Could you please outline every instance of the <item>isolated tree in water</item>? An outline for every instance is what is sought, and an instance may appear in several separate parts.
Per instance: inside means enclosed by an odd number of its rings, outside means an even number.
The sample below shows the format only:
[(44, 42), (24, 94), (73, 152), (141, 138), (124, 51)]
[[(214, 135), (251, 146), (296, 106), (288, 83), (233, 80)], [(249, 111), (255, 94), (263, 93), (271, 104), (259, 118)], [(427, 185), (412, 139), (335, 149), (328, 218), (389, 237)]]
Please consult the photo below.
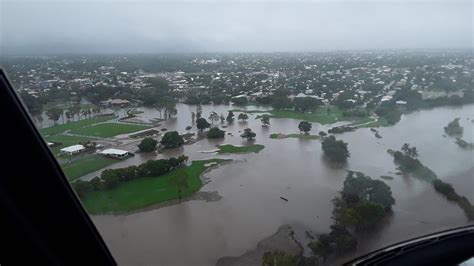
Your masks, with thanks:
[(300, 131), (306, 133), (304, 134), (308, 134), (312, 127), (311, 123), (310, 123), (306, 121), (301, 121), (298, 126), (298, 127)]
[(213, 111), (213, 112), (210, 113), (209, 118), (211, 120), (211, 124), (215, 123), (214, 122), (214, 121), (218, 121), (219, 119), (219, 115), (217, 113)]
[(210, 127), (210, 125), (205, 118), (200, 118), (196, 120), (196, 125), (199, 130), (202, 131), (205, 129)]
[(234, 113), (231, 111), (229, 111), (227, 117), (226, 116), (226, 120), (229, 124), (232, 123), (233, 123), (234, 119)]
[(249, 128), (246, 128), (241, 136), (243, 138), (247, 138), (248, 141), (250, 141), (254, 138), (256, 137), (256, 133), (252, 132), (253, 131)]
[(268, 127), (270, 124), (270, 120), (269, 116), (265, 115), (261, 118), (262, 126), (264, 127)]
[(151, 138), (144, 138), (140, 143), (138, 146), (138, 147), (141, 152), (150, 152), (154, 150), (156, 148), (157, 142), (155, 139)]
[(238, 116), (238, 119), (241, 120), (243, 121), (241, 122), (246, 122), (244, 121), (248, 119), (248, 115), (244, 113), (240, 113)]
[(181, 135), (177, 134), (179, 133), (175, 131), (166, 132), (161, 141), (161, 144), (166, 148), (174, 148), (182, 146), (182, 145), (184, 142), (184, 140)]

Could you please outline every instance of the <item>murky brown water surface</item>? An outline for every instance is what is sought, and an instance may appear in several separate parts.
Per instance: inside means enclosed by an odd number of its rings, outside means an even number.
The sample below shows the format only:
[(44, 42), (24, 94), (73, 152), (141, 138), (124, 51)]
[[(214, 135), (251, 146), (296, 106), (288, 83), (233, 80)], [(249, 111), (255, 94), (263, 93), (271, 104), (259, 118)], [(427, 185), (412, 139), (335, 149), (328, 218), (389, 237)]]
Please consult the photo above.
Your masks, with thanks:
[[(222, 256), (237, 256), (254, 247), (262, 239), (274, 233), (284, 223), (303, 230), (297, 230), (299, 238), (304, 239), (304, 229), (319, 233), (327, 232), (331, 223), (332, 199), (341, 188), (347, 170), (360, 171), (375, 178), (384, 175), (394, 176), (394, 180), (385, 181), (392, 189), (396, 202), (393, 216), (385, 226), (359, 244), (358, 254), (409, 238), (468, 223), (461, 209), (436, 193), (430, 185), (416, 179), (394, 175), (396, 170), (391, 156), (385, 151), (389, 148), (399, 149), (405, 141), (418, 148), (421, 161), (438, 174), (440, 178), (453, 184), (456, 190), (474, 202), (474, 162), (473, 151), (463, 150), (454, 143), (454, 139), (443, 136), (443, 127), (456, 117), (461, 117), (461, 125), (465, 128), (464, 139), (470, 142), (474, 141), (473, 124), (469, 119), (474, 119), (474, 105), (455, 108), (439, 108), (417, 112), (404, 116), (397, 125), (379, 129), (382, 139), (375, 138), (373, 132), (366, 128), (337, 136), (348, 143), (351, 156), (347, 165), (339, 169), (332, 168), (322, 158), (321, 143), (316, 140), (285, 139), (275, 140), (268, 137), (269, 133), (297, 133), (298, 120), (284, 119), (271, 119), (271, 128), (265, 129), (253, 114), (247, 123), (236, 122), (225, 130), (234, 134), (221, 141), (202, 140), (194, 144), (158, 155), (141, 154), (112, 166), (117, 167), (140, 163), (145, 160), (186, 154), (192, 160), (212, 157), (231, 158), (236, 160), (206, 174), (210, 181), (201, 191), (217, 191), (222, 199), (214, 202), (188, 201), (177, 205), (143, 211), (127, 215), (106, 215), (92, 216), (94, 221), (119, 264), (124, 265), (212, 265)], [(215, 149), (215, 145), (223, 143), (245, 144), (238, 131), (250, 126), (257, 134), (255, 143), (264, 144), (266, 148), (257, 154), (227, 155), (214, 155), (199, 152)], [(162, 127), (184, 133), (186, 126), (191, 125), (191, 111), (196, 111), (194, 106), (178, 105), (178, 118), (163, 123)], [(204, 118), (212, 110), (225, 115), (230, 106), (203, 106)], [(159, 117), (158, 113), (151, 109), (145, 109), (144, 117)], [(332, 127), (313, 124), (313, 134)], [(282, 201), (279, 196), (287, 198), (288, 202)]]

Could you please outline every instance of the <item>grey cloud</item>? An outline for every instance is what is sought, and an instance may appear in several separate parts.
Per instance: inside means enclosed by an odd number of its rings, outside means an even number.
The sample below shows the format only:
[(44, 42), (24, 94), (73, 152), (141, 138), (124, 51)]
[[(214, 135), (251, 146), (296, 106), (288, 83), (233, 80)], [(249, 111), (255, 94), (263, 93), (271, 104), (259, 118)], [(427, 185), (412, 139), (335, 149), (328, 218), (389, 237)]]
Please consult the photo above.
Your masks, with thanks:
[(103, 1), (99, 3), (87, 1), (45, 2), (20, 2), (1, 2), (0, 37), (0, 49), (5, 53), (132, 53), (194, 52), (243, 52), (278, 51), (314, 51), (338, 49), (431, 48), (467, 48), (472, 46), (472, 2), (421, 2), (413, 3), (402, 1), (361, 2), (347, 1), (331, 3), (325, 2), (300, 2), (296, 3), (282, 2), (169, 2), (131, 1), (119, 2)]

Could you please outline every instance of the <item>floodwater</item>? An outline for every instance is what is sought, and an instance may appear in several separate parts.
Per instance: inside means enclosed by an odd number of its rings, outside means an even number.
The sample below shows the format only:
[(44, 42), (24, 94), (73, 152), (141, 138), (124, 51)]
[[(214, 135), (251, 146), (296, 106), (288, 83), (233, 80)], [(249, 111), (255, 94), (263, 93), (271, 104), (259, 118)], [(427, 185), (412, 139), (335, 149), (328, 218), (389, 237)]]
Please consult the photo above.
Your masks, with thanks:
[[(125, 215), (100, 215), (91, 217), (120, 265), (214, 265), (219, 258), (225, 256), (237, 256), (255, 247), (260, 240), (276, 232), (279, 226), (286, 223), (298, 229), (296, 238), (303, 239), (305, 230), (321, 233), (327, 232), (331, 223), (332, 200), (341, 188), (347, 170), (360, 171), (376, 179), (383, 175), (393, 176), (395, 180), (385, 181), (391, 188), (396, 201), (393, 215), (383, 227), (360, 242), (356, 255), (413, 237), (444, 229), (469, 224), (461, 208), (438, 195), (429, 184), (413, 178), (395, 175), (396, 167), (386, 149), (399, 149), (406, 142), (417, 147), (422, 162), (438, 174), (439, 178), (451, 183), (458, 192), (474, 202), (474, 160), (473, 151), (463, 150), (455, 144), (453, 138), (443, 137), (443, 127), (456, 117), (461, 117), (460, 123), (464, 128), (464, 140), (474, 142), (474, 124), (470, 119), (474, 119), (474, 104), (456, 108), (448, 107), (420, 111), (404, 116), (397, 125), (379, 129), (382, 139), (376, 138), (373, 132), (365, 128), (336, 136), (349, 143), (350, 157), (347, 164), (341, 168), (333, 168), (322, 157), (321, 143), (317, 140), (281, 139), (269, 139), (269, 133), (297, 133), (298, 120), (286, 119), (271, 119), (271, 128), (262, 128), (259, 120), (255, 120), (256, 114), (252, 114), (246, 124), (237, 121), (226, 129), (234, 135), (219, 141), (203, 139), (194, 144), (160, 154), (141, 154), (112, 166), (121, 167), (151, 159), (156, 159), (184, 154), (192, 160), (215, 157), (235, 159), (232, 163), (226, 164), (205, 174), (210, 181), (201, 191), (216, 191), (223, 199), (211, 202), (195, 200), (160, 208), (151, 208)], [(215, 155), (201, 152), (215, 149), (215, 145), (226, 143), (240, 145), (248, 143), (238, 136), (245, 127), (250, 127), (257, 135), (255, 143), (264, 144), (266, 148), (259, 153), (235, 155)], [(185, 126), (191, 125), (191, 111), (195, 111), (195, 107), (179, 104), (177, 118), (164, 122), (161, 127), (185, 133)], [(208, 117), (210, 110), (226, 116), (229, 106), (209, 106), (203, 106), (203, 117)], [(312, 134), (333, 126), (313, 123)], [(144, 117), (159, 117), (158, 111), (145, 109)], [(288, 202), (281, 200), (280, 196), (287, 198)]]

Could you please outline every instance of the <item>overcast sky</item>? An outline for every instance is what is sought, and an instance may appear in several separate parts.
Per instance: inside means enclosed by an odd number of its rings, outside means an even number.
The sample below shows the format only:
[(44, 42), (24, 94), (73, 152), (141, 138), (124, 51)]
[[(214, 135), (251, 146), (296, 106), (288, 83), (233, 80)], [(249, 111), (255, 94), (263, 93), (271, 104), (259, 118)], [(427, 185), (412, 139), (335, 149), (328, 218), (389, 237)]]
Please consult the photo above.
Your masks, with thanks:
[(48, 1), (0, 0), (0, 52), (7, 54), (101, 53), (155, 53), (178, 52), (264, 52), (287, 51), (313, 51), (353, 49), (420, 48), (471, 48), (473, 39), (473, 5), (471, 1), (420, 1), (413, 3), (406, 1), (318, 1), (308, 2), (270, 1), (244, 2), (218, 1), (124, 1), (118, 2), (109, 0), (95, 1)]

